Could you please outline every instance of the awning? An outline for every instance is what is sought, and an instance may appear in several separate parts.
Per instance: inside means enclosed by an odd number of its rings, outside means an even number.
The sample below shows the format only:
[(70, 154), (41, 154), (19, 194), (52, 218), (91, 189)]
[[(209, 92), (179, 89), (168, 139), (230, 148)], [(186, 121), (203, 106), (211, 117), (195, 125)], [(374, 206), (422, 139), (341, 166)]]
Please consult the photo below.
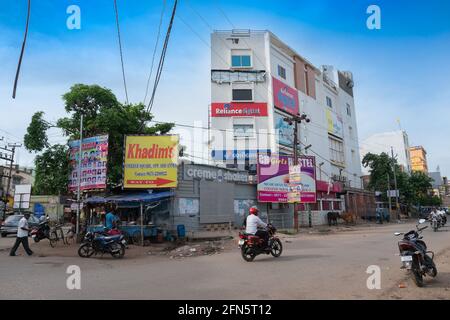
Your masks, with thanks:
[(82, 202), (88, 204), (99, 204), (111, 202), (116, 203), (148, 203), (160, 200), (166, 198), (168, 198), (174, 195), (174, 191), (163, 191), (165, 192), (152, 193), (144, 192), (132, 193), (128, 193), (117, 195), (110, 196), (106, 197), (99, 197), (97, 196), (88, 198)]

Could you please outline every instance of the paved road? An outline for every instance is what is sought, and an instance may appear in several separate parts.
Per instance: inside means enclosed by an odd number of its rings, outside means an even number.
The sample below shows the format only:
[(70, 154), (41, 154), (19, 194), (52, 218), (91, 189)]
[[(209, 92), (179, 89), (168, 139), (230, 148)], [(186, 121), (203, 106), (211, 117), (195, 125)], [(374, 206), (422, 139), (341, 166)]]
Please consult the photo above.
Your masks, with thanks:
[[(402, 298), (395, 290), (401, 281), (407, 284), (410, 297), (414, 297), (416, 290), (427, 290), (427, 298), (450, 298), (449, 271), (439, 278), (426, 280), (428, 289), (415, 288), (413, 282), (405, 277), (405, 272), (399, 269), (400, 264), (398, 254), (397, 239), (392, 233), (396, 231), (408, 231), (414, 224), (404, 224), (374, 225), (369, 228), (358, 228), (352, 231), (329, 234), (302, 234), (298, 236), (285, 238), (283, 255), (277, 259), (270, 256), (258, 256), (252, 264), (243, 261), (237, 248), (211, 256), (192, 257), (174, 261), (165, 256), (149, 256), (116, 260), (106, 257), (102, 258), (82, 259), (74, 256), (56, 257), (29, 257), (25, 256), (9, 257), (6, 251), (0, 251), (0, 298), (65, 299), (337, 299), (359, 299)], [(438, 232), (433, 232), (429, 229), (424, 231), (424, 238), (430, 249), (438, 253), (438, 270), (450, 264), (450, 255), (445, 254), (450, 248), (450, 228), (445, 228)], [(66, 285), (66, 267), (74, 264), (80, 266), (82, 274), (81, 290), (67, 290)], [(366, 270), (369, 265), (379, 265), (382, 273), (381, 290), (369, 290), (366, 285), (367, 275)], [(0, 244), (11, 240), (0, 239)]]

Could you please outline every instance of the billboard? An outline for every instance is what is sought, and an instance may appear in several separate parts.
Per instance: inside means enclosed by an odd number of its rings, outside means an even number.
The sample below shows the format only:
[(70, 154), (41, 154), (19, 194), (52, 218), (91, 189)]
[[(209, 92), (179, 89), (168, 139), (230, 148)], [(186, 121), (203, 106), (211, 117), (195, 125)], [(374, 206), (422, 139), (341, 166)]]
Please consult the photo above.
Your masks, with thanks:
[[(293, 156), (286, 156), (274, 155), (270, 156), (264, 155), (258, 155), (257, 169), (258, 173), (258, 183), (257, 187), (258, 201), (263, 202), (285, 203), (290, 202), (316, 203), (316, 188), (315, 165), (315, 156), (298, 156), (299, 167), (294, 166)], [(300, 192), (300, 199), (295, 199), (295, 193)], [(290, 185), (290, 172), (292, 177), (296, 176)]]
[(274, 106), (290, 114), (295, 115), (299, 114), (299, 102), (298, 93), (296, 89), (289, 86), (272, 76), (273, 92)]
[(14, 197), (14, 203), (13, 207), (16, 209), (28, 209), (30, 205), (31, 189), (32, 185), (30, 184), (25, 184), (21, 185), (17, 185), (15, 186)]
[(123, 188), (175, 188), (177, 184), (178, 153), (179, 137), (175, 135), (154, 136), (148, 135), (129, 135), (125, 137), (124, 170)]
[(326, 110), (327, 125), (328, 131), (329, 133), (342, 138), (343, 136), (343, 122), (342, 117), (341, 117), (335, 113), (330, 110)]
[(251, 102), (247, 103), (211, 103), (211, 117), (238, 117), (251, 116), (253, 117), (268, 116), (267, 103), (256, 103)]
[(69, 179), (69, 191), (76, 191), (80, 181), (80, 190), (97, 189), (102, 189), (106, 188), (107, 163), (108, 153), (108, 135), (102, 135), (83, 139), (81, 152), (82, 156), (81, 163), (81, 182), (78, 177), (79, 151), (80, 140), (69, 141), (69, 146), (70, 150), (69, 159), (71, 167), (71, 173)]
[(294, 143), (294, 124), (289, 125), (286, 121), (283, 120), (284, 116), (280, 114), (275, 112), (274, 115), (275, 127), (275, 131), (276, 139), (278, 144), (292, 148), (292, 147)]
[(213, 160), (224, 161), (235, 160), (235, 159), (239, 161), (248, 160), (255, 160), (257, 157), (258, 153), (261, 154), (270, 154), (271, 150), (269, 149), (257, 149), (259, 150), (253, 149), (255, 150), (249, 149), (251, 150), (212, 150), (211, 153), (211, 157)]

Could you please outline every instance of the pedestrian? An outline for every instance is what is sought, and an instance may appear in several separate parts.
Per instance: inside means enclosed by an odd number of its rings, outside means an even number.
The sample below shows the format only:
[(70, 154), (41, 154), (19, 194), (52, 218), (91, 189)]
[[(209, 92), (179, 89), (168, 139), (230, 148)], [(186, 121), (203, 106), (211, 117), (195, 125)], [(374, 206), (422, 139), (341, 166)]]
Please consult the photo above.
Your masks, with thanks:
[(10, 256), (15, 256), (16, 251), (21, 243), (22, 243), (23, 246), (27, 254), (30, 256), (34, 253), (33, 252), (29, 247), (28, 240), (28, 236), (30, 229), (28, 225), (28, 220), (30, 216), (30, 214), (28, 213), (24, 213), (24, 215), (20, 220), (18, 224), (18, 227), (16, 241), (10, 252)]
[(116, 228), (117, 226), (117, 222), (119, 219), (116, 214), (116, 208), (112, 205), (111, 204), (109, 212), (106, 214), (105, 221), (105, 227), (110, 230)]

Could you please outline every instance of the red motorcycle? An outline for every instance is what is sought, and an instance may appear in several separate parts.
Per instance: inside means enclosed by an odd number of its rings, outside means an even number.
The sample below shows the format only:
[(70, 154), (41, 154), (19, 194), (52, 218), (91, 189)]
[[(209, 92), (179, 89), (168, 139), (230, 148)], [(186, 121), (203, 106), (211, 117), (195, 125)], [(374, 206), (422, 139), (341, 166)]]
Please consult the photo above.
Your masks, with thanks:
[(241, 254), (244, 260), (248, 262), (253, 261), (256, 256), (263, 253), (270, 254), (274, 257), (279, 257), (283, 251), (282, 244), (278, 237), (275, 237), (276, 228), (271, 224), (269, 223), (266, 228), (267, 233), (268, 231), (269, 237), (268, 243), (266, 246), (264, 239), (261, 238), (252, 234), (248, 234), (244, 232), (239, 232), (239, 246), (241, 250)]

